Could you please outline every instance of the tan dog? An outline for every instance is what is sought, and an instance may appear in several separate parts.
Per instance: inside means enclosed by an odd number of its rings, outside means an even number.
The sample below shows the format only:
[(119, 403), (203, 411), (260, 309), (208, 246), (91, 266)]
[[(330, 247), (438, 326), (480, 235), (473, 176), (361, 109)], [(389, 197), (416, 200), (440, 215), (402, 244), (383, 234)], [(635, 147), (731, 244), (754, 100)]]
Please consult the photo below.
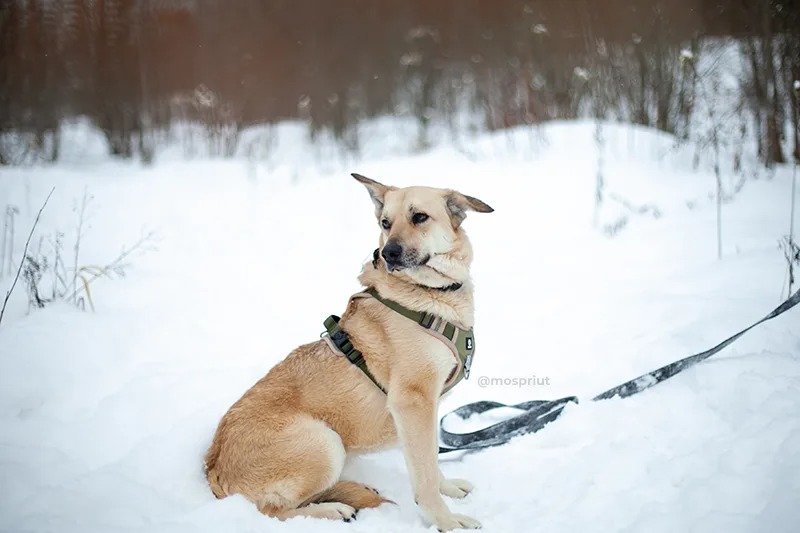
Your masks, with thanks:
[[(443, 385), (456, 365), (451, 349), (418, 326), (373, 298), (352, 299), (339, 324), (362, 353), (371, 372), (388, 393), (382, 392), (363, 372), (321, 340), (297, 348), (238, 400), (221, 420), (205, 460), (208, 483), (218, 499), (237, 492), (256, 504), (261, 513), (281, 519), (300, 516), (351, 520), (359, 508), (375, 507), (386, 501), (373, 490), (358, 483), (339, 480), (346, 454), (373, 451), (401, 443), (417, 504), (439, 530), (481, 527), (477, 520), (450, 512), (441, 494), (462, 499), (473, 487), (465, 480), (443, 478), (437, 463), (437, 408)], [(368, 189), (381, 230), (380, 245), (381, 257), (364, 265), (359, 281), (366, 287), (373, 287), (383, 296), (412, 310), (430, 312), (467, 329), (473, 326), (473, 291), (468, 273), (473, 251), (461, 225), (467, 210), (490, 212), (494, 210), (478, 199), (450, 190), (422, 187), (394, 188), (356, 174), (352, 175)]]

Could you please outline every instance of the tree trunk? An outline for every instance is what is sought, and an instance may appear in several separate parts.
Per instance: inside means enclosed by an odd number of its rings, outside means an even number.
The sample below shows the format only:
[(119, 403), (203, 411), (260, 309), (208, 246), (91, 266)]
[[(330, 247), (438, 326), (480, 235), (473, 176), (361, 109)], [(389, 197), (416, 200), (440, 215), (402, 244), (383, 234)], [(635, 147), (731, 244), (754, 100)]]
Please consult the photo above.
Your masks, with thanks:
[(762, 60), (764, 65), (766, 117), (765, 145), (766, 149), (764, 162), (768, 165), (785, 162), (781, 145), (779, 110), (780, 106), (774, 62), (775, 50), (770, 9), (769, 5), (762, 7)]

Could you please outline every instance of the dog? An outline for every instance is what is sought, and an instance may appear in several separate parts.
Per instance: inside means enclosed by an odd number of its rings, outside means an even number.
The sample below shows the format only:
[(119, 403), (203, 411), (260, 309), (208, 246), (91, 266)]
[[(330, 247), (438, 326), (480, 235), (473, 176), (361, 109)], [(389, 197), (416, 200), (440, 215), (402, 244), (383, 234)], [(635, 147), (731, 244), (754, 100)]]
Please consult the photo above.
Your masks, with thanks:
[[(416, 502), (425, 516), (441, 531), (480, 528), (478, 520), (451, 512), (441, 495), (463, 499), (474, 487), (463, 479), (445, 479), (437, 463), (437, 408), (443, 386), (458, 365), (449, 346), (373, 297), (352, 298), (339, 323), (362, 354), (375, 383), (323, 339), (298, 347), (243, 395), (222, 417), (205, 458), (206, 478), (216, 498), (239, 493), (255, 504), (261, 513), (281, 520), (301, 516), (351, 521), (359, 509), (376, 507), (388, 501), (368, 486), (339, 479), (346, 455), (375, 451), (401, 444)], [(411, 310), (426, 312), (464, 328), (473, 328), (473, 289), (469, 272), (473, 248), (462, 226), (467, 211), (490, 213), (493, 209), (481, 200), (453, 190), (424, 187), (396, 188), (356, 174), (352, 176), (368, 189), (380, 230), (379, 248), (372, 261), (365, 263), (358, 279), (362, 285)]]

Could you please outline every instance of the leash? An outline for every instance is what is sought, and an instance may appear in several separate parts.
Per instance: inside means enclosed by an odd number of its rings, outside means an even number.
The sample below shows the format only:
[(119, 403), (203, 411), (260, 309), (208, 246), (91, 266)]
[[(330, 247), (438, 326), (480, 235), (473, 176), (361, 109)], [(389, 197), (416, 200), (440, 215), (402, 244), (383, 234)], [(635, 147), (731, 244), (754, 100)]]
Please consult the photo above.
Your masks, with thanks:
[[(536, 432), (560, 416), (564, 408), (570, 403), (578, 403), (577, 396), (570, 396), (555, 400), (534, 400), (511, 405), (490, 401), (479, 401), (462, 406), (444, 415), (440, 420), (440, 438), (445, 447), (439, 447), (439, 454), (457, 451), (478, 450), (503, 444), (518, 436)], [(786, 312), (800, 302), (800, 289), (788, 299), (762, 319), (725, 340), (708, 350), (679, 360), (647, 373), (595, 396), (592, 401), (606, 400), (615, 397), (625, 398), (641, 392), (670, 378), (721, 351), (753, 328)], [(453, 433), (444, 429), (444, 421), (451, 416), (467, 419), (473, 415), (483, 413), (498, 408), (512, 408), (523, 412), (518, 415), (485, 428), (470, 433)]]

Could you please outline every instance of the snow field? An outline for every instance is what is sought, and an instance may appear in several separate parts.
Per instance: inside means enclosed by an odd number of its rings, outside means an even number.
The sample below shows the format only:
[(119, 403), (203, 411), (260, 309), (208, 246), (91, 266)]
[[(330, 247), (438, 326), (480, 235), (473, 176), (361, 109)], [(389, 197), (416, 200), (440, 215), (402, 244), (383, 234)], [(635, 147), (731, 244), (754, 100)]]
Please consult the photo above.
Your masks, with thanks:
[[(158, 250), (134, 258), (125, 279), (99, 280), (92, 289), (96, 313), (80, 312), (63, 302), (26, 315), (25, 293), (18, 285), (0, 332), (0, 477), (6, 490), (0, 502), (0, 530), (9, 532), (352, 531), (410, 532), (432, 530), (418, 514), (399, 450), (350, 459), (343, 477), (368, 483), (399, 504), (364, 511), (350, 524), (297, 519), (282, 523), (265, 518), (239, 496), (216, 501), (205, 484), (201, 459), (221, 415), (243, 392), (294, 347), (317, 338), (326, 315), (342, 312), (348, 296), (359, 289), (355, 277), (377, 243), (377, 228), (366, 192), (348, 176), (352, 170), (389, 184), (452, 187), (488, 202), (497, 212), (470, 215), (464, 224), (474, 245), (478, 348), (470, 378), (443, 401), (440, 413), (479, 398), (510, 402), (575, 394), (585, 400), (542, 431), (495, 449), (441, 461), (446, 475), (470, 479), (478, 488), (463, 501), (448, 501), (452, 510), (478, 518), (489, 532), (533, 531), (712, 532), (796, 531), (800, 518), (800, 316), (796, 309), (756, 329), (714, 358), (634, 398), (591, 403), (590, 396), (649, 370), (711, 346), (776, 307), (787, 268), (776, 242), (787, 233), (791, 168), (750, 180), (723, 208), (723, 261), (716, 261), (714, 180), (706, 165), (693, 169), (693, 150), (675, 147), (673, 138), (638, 128), (604, 124), (606, 199), (593, 228), (596, 151), (591, 123), (556, 123), (533, 134), (525, 130), (482, 136), (458, 147), (442, 146), (421, 154), (392, 157), (379, 153), (302, 172), (304, 155), (268, 166), (254, 161), (166, 158), (151, 168), (99, 159), (91, 150), (58, 166), (2, 169), (0, 203), (20, 206), (18, 226), (26, 232), (48, 190), (57, 186), (36, 235), (63, 231), (69, 249), (75, 226), (74, 204), (87, 189), (93, 197), (81, 254), (82, 264), (103, 264), (147, 230), (156, 230)], [(549, 377), (549, 386), (478, 387), (477, 377), (530, 377)], [(610, 197), (612, 193), (636, 206), (655, 205), (660, 215), (634, 214)], [(613, 238), (601, 230), (625, 217), (627, 222)], [(464, 428), (486, 425), (492, 418), (464, 422)], [(24, 244), (18, 230), (16, 254)]]

